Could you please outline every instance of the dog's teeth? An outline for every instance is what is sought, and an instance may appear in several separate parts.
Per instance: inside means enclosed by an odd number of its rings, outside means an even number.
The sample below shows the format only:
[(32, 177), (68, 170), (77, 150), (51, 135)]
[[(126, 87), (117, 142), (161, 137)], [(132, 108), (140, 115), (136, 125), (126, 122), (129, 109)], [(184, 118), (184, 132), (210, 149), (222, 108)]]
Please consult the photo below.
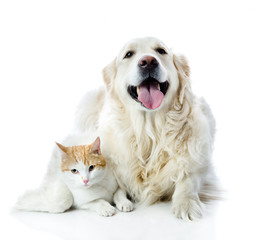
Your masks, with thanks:
[(140, 86), (137, 86), (137, 94), (139, 94), (140, 90)]
[(159, 91), (160, 89), (160, 84), (158, 82), (157, 87)]

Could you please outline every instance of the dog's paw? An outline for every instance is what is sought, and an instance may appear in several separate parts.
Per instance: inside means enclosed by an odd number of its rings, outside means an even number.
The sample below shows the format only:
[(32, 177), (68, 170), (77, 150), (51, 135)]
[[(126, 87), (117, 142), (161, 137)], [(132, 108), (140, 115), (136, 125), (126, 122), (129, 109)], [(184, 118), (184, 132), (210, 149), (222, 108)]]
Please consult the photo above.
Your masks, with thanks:
[(124, 199), (120, 202), (116, 203), (116, 205), (117, 209), (123, 212), (129, 212), (133, 210), (134, 208), (133, 203), (127, 199)]
[(116, 213), (116, 209), (112, 206), (110, 204), (108, 205), (103, 205), (97, 209), (97, 213), (101, 216), (107, 217), (112, 216)]
[(172, 206), (172, 211), (176, 217), (184, 220), (195, 221), (193, 220), (198, 220), (202, 217), (203, 213), (203, 205), (200, 201), (199, 199), (189, 198), (185, 198), (179, 200), (173, 201)]

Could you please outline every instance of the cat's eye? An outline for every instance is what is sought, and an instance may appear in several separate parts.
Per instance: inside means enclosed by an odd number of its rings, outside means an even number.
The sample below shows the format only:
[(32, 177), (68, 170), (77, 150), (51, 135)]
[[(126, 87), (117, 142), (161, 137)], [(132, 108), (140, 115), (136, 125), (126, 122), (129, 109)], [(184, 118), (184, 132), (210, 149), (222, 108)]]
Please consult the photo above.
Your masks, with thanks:
[(134, 54), (134, 52), (132, 51), (128, 51), (125, 56), (124, 59), (127, 58), (129, 58), (133, 56)]
[(79, 171), (76, 169), (71, 169), (71, 171), (73, 174), (77, 174)]
[(162, 48), (157, 48), (156, 50), (159, 54), (163, 55), (168, 53)]
[(93, 170), (94, 169), (94, 165), (91, 165), (89, 168), (89, 172)]

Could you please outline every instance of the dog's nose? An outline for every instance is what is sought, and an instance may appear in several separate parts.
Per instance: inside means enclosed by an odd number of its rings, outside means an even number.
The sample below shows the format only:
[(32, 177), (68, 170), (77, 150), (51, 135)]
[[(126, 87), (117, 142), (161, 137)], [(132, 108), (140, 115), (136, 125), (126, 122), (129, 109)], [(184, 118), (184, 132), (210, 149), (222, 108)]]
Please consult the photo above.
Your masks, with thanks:
[(139, 62), (139, 66), (142, 68), (154, 68), (158, 66), (158, 61), (152, 56), (145, 56), (141, 58)]

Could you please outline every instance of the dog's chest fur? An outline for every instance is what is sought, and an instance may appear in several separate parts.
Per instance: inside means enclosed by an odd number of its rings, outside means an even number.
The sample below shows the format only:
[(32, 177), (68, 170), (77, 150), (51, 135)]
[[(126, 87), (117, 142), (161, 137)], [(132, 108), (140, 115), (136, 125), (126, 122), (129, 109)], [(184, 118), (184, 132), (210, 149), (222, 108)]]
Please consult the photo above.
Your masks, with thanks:
[[(189, 138), (190, 130), (184, 121), (180, 121), (178, 126), (169, 120), (166, 114), (162, 115), (148, 115), (144, 114), (130, 119), (124, 118), (117, 121), (110, 120), (105, 132), (105, 136), (109, 144), (105, 144), (105, 152), (113, 164), (113, 169), (120, 186), (126, 190), (135, 200), (146, 204), (150, 204), (162, 200), (169, 200), (174, 190), (174, 183), (185, 174), (188, 167), (186, 161), (182, 162), (180, 156), (178, 162), (176, 157), (180, 150), (185, 155), (183, 143), (184, 138)], [(181, 128), (185, 131), (180, 132)]]

